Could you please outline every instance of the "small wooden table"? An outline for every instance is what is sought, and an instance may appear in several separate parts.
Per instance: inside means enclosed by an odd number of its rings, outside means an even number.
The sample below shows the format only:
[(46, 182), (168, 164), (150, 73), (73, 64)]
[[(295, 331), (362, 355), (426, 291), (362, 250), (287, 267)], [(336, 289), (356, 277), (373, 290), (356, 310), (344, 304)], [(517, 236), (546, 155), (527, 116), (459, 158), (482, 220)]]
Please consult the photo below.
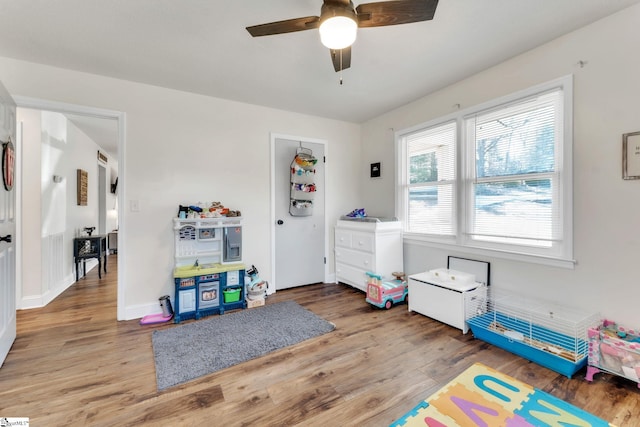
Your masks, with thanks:
[(100, 280), (102, 267), (107, 274), (107, 243), (106, 235), (97, 235), (93, 236), (79, 237), (74, 238), (74, 258), (76, 270), (76, 282), (79, 278), (79, 264), (82, 260), (83, 268), (83, 276), (86, 275), (86, 259), (94, 258), (98, 258), (98, 272)]

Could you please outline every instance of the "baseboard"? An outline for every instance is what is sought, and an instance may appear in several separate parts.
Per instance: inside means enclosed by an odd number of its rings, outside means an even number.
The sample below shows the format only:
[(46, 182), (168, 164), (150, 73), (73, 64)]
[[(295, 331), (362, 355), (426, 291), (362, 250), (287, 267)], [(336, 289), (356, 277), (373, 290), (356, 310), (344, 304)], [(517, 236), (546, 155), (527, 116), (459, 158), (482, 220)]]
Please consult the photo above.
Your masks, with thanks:
[(22, 298), (21, 302), (20, 309), (27, 309), (42, 308), (48, 304), (61, 294), (72, 285), (75, 283), (75, 278), (72, 274), (63, 280), (60, 284), (53, 289), (48, 291), (43, 294), (25, 297)]
[[(161, 308), (158, 300), (154, 301), (156, 302), (151, 303), (129, 306), (125, 308), (125, 318), (122, 320), (132, 320), (141, 318), (147, 315), (153, 314), (162, 313), (162, 308)], [(175, 302), (170, 298), (172, 306), (173, 307)]]
[[(75, 277), (75, 272), (68, 275), (55, 287), (40, 295), (32, 295), (24, 297), (21, 300), (18, 309), (31, 309), (44, 307), (65, 291), (76, 282)], [(97, 260), (89, 260), (88, 259), (86, 269), (88, 273), (90, 271), (98, 265)]]

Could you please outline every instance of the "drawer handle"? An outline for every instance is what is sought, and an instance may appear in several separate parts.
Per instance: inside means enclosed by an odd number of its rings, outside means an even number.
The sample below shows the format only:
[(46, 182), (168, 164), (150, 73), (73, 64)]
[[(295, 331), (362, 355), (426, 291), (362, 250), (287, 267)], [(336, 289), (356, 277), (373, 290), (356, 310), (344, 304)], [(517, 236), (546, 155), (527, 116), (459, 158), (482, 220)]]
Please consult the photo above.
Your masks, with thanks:
[(370, 263), (368, 261), (364, 261), (364, 265), (368, 265)]

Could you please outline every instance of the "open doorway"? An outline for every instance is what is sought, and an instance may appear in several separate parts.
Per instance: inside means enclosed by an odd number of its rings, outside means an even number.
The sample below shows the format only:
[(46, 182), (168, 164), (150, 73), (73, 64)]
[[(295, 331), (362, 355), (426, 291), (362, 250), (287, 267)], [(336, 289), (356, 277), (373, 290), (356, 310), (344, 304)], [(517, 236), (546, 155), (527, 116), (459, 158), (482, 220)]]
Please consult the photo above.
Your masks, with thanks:
[(109, 230), (107, 230), (107, 194), (108, 196), (107, 187), (107, 173), (106, 164), (98, 163), (98, 174), (97, 187), (96, 189), (98, 193), (98, 211), (97, 234), (106, 235)]
[[(124, 145), (124, 113), (21, 97), (15, 97), (19, 112), (27, 112), (34, 121), (39, 118), (39, 144), (35, 138), (27, 142), (28, 132), (23, 129), (24, 151), (19, 160), (25, 175), (36, 167), (30, 164), (37, 153), (40, 171), (35, 180), (22, 188), (22, 204), (18, 208), (17, 216), (24, 225), (41, 223), (41, 227), (22, 227), (22, 235), (17, 237), (23, 242), (23, 249), (18, 256), (17, 268), (26, 275), (16, 282), (19, 308), (43, 307), (75, 282), (72, 240), (88, 228), (96, 227), (92, 233), (107, 234), (122, 228), (123, 222), (117, 207), (123, 205), (116, 199), (122, 196), (123, 190), (116, 193), (111, 191), (118, 179), (122, 182), (123, 168), (121, 156)], [(123, 268), (119, 268), (117, 290), (117, 318), (122, 319), (123, 303)], [(86, 200), (81, 204), (79, 179), (80, 170), (88, 176)], [(40, 269), (33, 269), (33, 259), (26, 259), (28, 253), (41, 254)], [(124, 251), (122, 243), (119, 248), (120, 253)]]

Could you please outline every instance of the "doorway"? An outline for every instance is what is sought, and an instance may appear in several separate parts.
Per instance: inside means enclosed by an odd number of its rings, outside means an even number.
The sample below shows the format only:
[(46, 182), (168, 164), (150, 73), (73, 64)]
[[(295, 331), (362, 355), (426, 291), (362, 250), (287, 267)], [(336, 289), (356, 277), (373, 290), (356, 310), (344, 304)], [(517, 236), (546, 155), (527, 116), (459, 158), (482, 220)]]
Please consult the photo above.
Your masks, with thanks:
[[(118, 206), (118, 218), (117, 223), (121, 233), (126, 232), (126, 222), (124, 221), (122, 209), (125, 191), (124, 168), (124, 161), (123, 156), (125, 144), (125, 114), (121, 112), (36, 99), (16, 96), (15, 100), (18, 108), (48, 112), (59, 113), (68, 118), (73, 116), (82, 119), (86, 119), (96, 125), (107, 123), (113, 128), (112, 136), (115, 140), (113, 144), (112, 157), (118, 160), (117, 174), (121, 183), (114, 204)], [(109, 226), (107, 212), (108, 204), (104, 201), (107, 193), (106, 189), (109, 184), (106, 174), (106, 167), (97, 167), (98, 175), (95, 179), (100, 182), (100, 186), (104, 188), (104, 195), (99, 192), (98, 185), (92, 187), (99, 195), (98, 203), (105, 217), (100, 217), (97, 225), (99, 230), (106, 230)], [(120, 256), (117, 278), (117, 320), (125, 319), (124, 306), (124, 279), (126, 272), (124, 256)], [(121, 240), (119, 250), (119, 254), (126, 255), (126, 247)], [(19, 259), (17, 268), (24, 270), (26, 263)], [(88, 132), (76, 124), (76, 126), (89, 136)], [(101, 143), (97, 141), (93, 141), (100, 147)], [(23, 283), (16, 283), (16, 286), (23, 286)], [(18, 215), (24, 215), (19, 210)], [(22, 235), (17, 237), (22, 240)]]
[(98, 196), (98, 225), (97, 234), (103, 235), (107, 233), (107, 226), (106, 222), (107, 216), (107, 173), (105, 165), (101, 164), (98, 164), (98, 184), (97, 188)]
[[(272, 188), (271, 192), (272, 214), (272, 233), (274, 245), (272, 252), (272, 260), (273, 282), (276, 290), (322, 282), (326, 282), (326, 260), (325, 175), (326, 141), (320, 140), (273, 134), (271, 138), (272, 159), (271, 166)], [(301, 149), (311, 153), (316, 159), (314, 181), (316, 190), (309, 210), (300, 216), (291, 213), (291, 166), (295, 156)]]

